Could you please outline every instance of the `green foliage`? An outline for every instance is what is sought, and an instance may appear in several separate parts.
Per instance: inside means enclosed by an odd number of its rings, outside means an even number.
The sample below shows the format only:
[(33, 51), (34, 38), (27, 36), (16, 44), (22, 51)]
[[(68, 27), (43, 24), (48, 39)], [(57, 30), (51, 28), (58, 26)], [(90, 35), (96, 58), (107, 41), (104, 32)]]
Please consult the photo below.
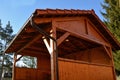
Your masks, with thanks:
[(120, 4), (118, 4), (119, 2), (119, 0), (104, 0), (104, 4), (101, 4), (103, 8), (104, 10), (105, 8), (105, 12), (101, 12), (105, 19), (104, 21), (106, 25), (107, 25), (109, 29), (120, 42), (120, 5), (119, 7)]
[(22, 60), (25, 65), (26, 63), (26, 65), (30, 67), (28, 68), (36, 68), (37, 66), (37, 59), (34, 57), (28, 56), (24, 56)]
[[(101, 12), (101, 13), (104, 17), (105, 18), (104, 21), (108, 28), (118, 40), (120, 43), (120, 3), (119, 5), (120, 1), (119, 3), (120, 0), (104, 0), (104, 3), (101, 4), (103, 8), (105, 11)], [(117, 52), (113, 52), (115, 66), (116, 70), (120, 71), (120, 51), (115, 51)]]
[[(14, 36), (12, 33), (13, 33), (13, 31), (12, 27), (10, 23), (10, 22), (9, 20), (7, 24), (4, 28), (2, 25), (1, 20), (0, 21), (0, 69), (1, 67), (0, 71), (0, 75), (3, 71), (3, 69), (6, 70), (12, 70), (12, 62), (13, 64), (12, 60), (12, 56), (11, 55), (13, 54), (8, 54), (6, 55), (2, 52), (5, 50), (9, 43), (12, 39)], [(1, 74), (0, 76), (1, 78)]]
[(119, 70), (120, 72), (120, 51), (115, 51), (117, 52), (113, 52), (114, 60), (114, 62), (116, 70)]

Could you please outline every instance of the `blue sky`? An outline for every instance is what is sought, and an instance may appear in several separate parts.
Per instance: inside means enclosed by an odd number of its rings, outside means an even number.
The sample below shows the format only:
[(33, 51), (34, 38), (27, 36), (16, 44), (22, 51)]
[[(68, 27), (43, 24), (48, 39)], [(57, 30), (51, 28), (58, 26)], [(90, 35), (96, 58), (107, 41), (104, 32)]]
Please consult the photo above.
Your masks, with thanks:
[(1, 0), (0, 3), (0, 18), (2, 21), (3, 26), (5, 26), (8, 21), (10, 21), (14, 31), (14, 33), (17, 33), (21, 27), (22, 27), (25, 22), (29, 17), (35, 10), (36, 9), (44, 9), (48, 8), (57, 9), (55, 8), (64, 9), (82, 9), (80, 10), (86, 9), (84, 10), (94, 9), (96, 14), (98, 15), (101, 20), (103, 20), (103, 18), (101, 14), (100, 15), (100, 11), (104, 11), (103, 10), (100, 4), (101, 2), (102, 4), (104, 0)]

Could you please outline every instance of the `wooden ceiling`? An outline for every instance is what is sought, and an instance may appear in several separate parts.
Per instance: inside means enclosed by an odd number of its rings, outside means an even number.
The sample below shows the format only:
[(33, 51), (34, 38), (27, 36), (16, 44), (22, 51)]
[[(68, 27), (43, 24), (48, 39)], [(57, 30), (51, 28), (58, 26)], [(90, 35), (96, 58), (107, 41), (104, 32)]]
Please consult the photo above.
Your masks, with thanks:
[[(22, 31), (22, 33), (17, 37), (16, 42), (13, 43), (16, 45), (12, 46), (11, 47), (11, 51), (14, 50), (19, 54), (24, 55), (29, 55), (34, 56), (36, 53), (36, 55), (39, 54), (48, 55), (49, 57), (49, 53), (44, 43), (42, 37), (44, 36), (42, 35), (37, 31), (34, 28), (30, 27), (26, 27), (26, 29)], [(67, 39), (62, 42), (57, 48), (58, 48), (58, 52), (59, 56), (63, 56), (67, 54), (70, 54), (75, 52), (84, 50), (92, 48), (99, 46), (101, 46), (95, 43), (83, 40), (79, 38), (72, 36), (71, 34)], [(41, 27), (44, 25), (44, 29), (42, 28), (44, 30), (49, 34), (50, 30), (51, 30), (50, 23), (48, 25), (48, 22), (45, 26), (45, 24), (41, 24), (37, 25)], [(57, 31), (57, 39), (62, 36), (65, 32), (66, 31), (58, 30)]]
[[(36, 55), (39, 54), (48, 55), (49, 57), (49, 53), (44, 43), (42, 37), (44, 36), (38, 32), (38, 31), (33, 28), (34, 27), (28, 26), (30, 27), (26, 27), (18, 37), (17, 37), (15, 42), (12, 44), (15, 44), (10, 47), (12, 48), (8, 50), (14, 51), (19, 54), (24, 55), (29, 55), (34, 56), (36, 53)], [(63, 56), (67, 54), (70, 54), (75, 52), (80, 51), (87, 49), (93, 48), (99, 46), (101, 46), (95, 43), (83, 40), (79, 38), (75, 37), (71, 35), (65, 40), (57, 47), (58, 49), (59, 56)], [(38, 26), (42, 28), (44, 30), (49, 34), (50, 34), (51, 26), (50, 26), (51, 24), (50, 23), (46, 23), (46, 25), (44, 24), (39, 24)], [(66, 31), (58, 30), (57, 31), (57, 39), (62, 36), (65, 32)], [(41, 27), (44, 25), (44, 28)]]

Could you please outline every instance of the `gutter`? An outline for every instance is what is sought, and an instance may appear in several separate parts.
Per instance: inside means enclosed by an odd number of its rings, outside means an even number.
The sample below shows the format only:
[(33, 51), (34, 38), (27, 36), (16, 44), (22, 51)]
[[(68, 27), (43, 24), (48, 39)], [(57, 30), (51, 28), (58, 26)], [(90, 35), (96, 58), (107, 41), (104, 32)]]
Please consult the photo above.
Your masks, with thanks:
[(55, 47), (56, 51), (55, 49), (56, 54), (55, 58), (56, 56), (56, 70), (55, 70), (57, 74), (56, 75), (56, 79), (54, 80), (59, 80), (58, 69), (58, 54), (57, 41), (56, 39), (52, 37), (46, 32), (42, 29), (36, 24), (35, 23), (33, 20), (33, 19), (34, 13), (30, 20), (30, 22), (31, 26), (37, 30), (39, 30), (37, 31), (46, 37), (53, 40), (54, 43), (55, 41), (55, 45), (56, 49)]

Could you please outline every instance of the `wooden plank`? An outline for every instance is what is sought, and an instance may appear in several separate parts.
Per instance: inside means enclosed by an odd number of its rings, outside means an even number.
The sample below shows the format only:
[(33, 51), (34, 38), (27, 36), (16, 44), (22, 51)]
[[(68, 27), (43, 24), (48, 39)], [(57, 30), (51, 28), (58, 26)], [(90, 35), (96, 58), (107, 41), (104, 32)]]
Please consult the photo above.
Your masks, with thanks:
[(72, 64), (72, 62), (80, 64), (84, 64), (91, 65), (101, 66), (112, 67), (112, 65), (103, 64), (95, 63), (91, 63), (84, 61), (75, 60), (63, 58), (58, 58), (59, 61), (64, 61), (71, 62)]
[(89, 64), (85, 64), (79, 63), (75, 61), (76, 62), (72, 61), (72, 62), (66, 59), (65, 60), (63, 59), (59, 59), (59, 71), (60, 75), (59, 73), (60, 78), (58, 79), (63, 80), (115, 80), (113, 77), (112, 67), (110, 66), (106, 66), (102, 65), (104, 66), (99, 65)]
[[(28, 51), (24, 51), (21, 53), (22, 55), (33, 56), (34, 57), (35, 55), (35, 57), (40, 54), (48, 56), (48, 54), (42, 51), (37, 52), (39, 51), (30, 51), (26, 50)], [(24, 55), (24, 53), (25, 53), (25, 54)]]
[(12, 74), (13, 72), (12, 76), (12, 80), (16, 80), (16, 65), (17, 55), (18, 54), (14, 53), (14, 58), (13, 69)]
[[(84, 17), (80, 16), (82, 17), (68, 17), (62, 18), (64, 17), (54, 18), (54, 22), (55, 20), (56, 22), (67, 21), (71, 21), (78, 20), (86, 18)], [(35, 19), (34, 17), (34, 21), (36, 24), (47, 23), (52, 22), (53, 21), (52, 18), (42, 18), (36, 17)]]
[(78, 37), (78, 38), (82, 38), (82, 39), (96, 43), (101, 45), (110, 46), (109, 44), (98, 41), (92, 38), (91, 36), (83, 34), (79, 34), (75, 32), (70, 32), (72, 31), (58, 26), (57, 27), (57, 28), (68, 32), (72, 35)]
[(27, 47), (31, 45), (34, 41), (38, 40), (41, 36), (41, 34), (37, 36), (31, 41), (22, 47), (21, 46), (21, 50), (20, 48), (16, 53), (19, 53)]
[(57, 46), (59, 46), (70, 34), (71, 33), (67, 32), (66, 33), (62, 35), (58, 40), (57, 38)]
[[(114, 80), (118, 80), (116, 78), (116, 74), (115, 69), (114, 62), (113, 58), (114, 60), (113, 55), (110, 56), (112, 57), (111, 61), (112, 59), (111, 63), (112, 61), (112, 68)], [(110, 54), (112, 54), (112, 49), (113, 48), (109, 47), (110, 49), (109, 50)]]
[(88, 23), (86, 19), (84, 19), (85, 25), (85, 29), (87, 35), (88, 33)]
[(53, 20), (50, 18), (34, 18), (34, 20), (33, 20), (36, 24), (47, 23), (51, 22)]
[(51, 44), (52, 44), (50, 41), (50, 46), (46, 38), (43, 38), (44, 44), (46, 45), (48, 52), (49, 50), (49, 54), (51, 54), (53, 52)]
[[(46, 50), (46, 47), (44, 47), (39, 43), (40, 46), (34, 46), (32, 45), (32, 46), (26, 48), (26, 50), (33, 50), (33, 51), (45, 51)], [(41, 47), (40, 46), (41, 46)]]
[(90, 80), (114, 80), (112, 69), (112, 67), (100, 66), (93, 65), (89, 65), (89, 76)]
[(109, 51), (107, 50), (106, 46), (103, 45), (103, 47), (110, 59), (112, 58)]
[(60, 75), (59, 73), (59, 79), (62, 80), (89, 80), (88, 77), (89, 79), (88, 74), (88, 65), (86, 64), (82, 64), (74, 62), (64, 61), (59, 60), (59, 71)]
[(23, 56), (22, 54), (16, 61), (16, 62), (20, 60)]
[[(107, 42), (109, 41), (107, 39), (106, 41), (105, 35), (104, 37), (103, 33), (101, 33), (93, 23), (88, 19), (87, 20), (87, 24), (89, 27), (90, 28), (91, 27), (96, 31), (99, 36), (101, 36), (102, 40), (102, 41)], [(87, 33), (90, 34), (90, 33), (91, 32)], [(92, 26), (89, 26), (90, 25)]]
[[(59, 79), (58, 76), (58, 66), (57, 55), (58, 57), (57, 48), (56, 50), (57, 45), (55, 41), (53, 43), (53, 39), (50, 44), (53, 51), (51, 54), (51, 80), (58, 80)], [(52, 31), (53, 31), (51, 36), (55, 39), (56, 39), (56, 23), (53, 19), (52, 21)]]

